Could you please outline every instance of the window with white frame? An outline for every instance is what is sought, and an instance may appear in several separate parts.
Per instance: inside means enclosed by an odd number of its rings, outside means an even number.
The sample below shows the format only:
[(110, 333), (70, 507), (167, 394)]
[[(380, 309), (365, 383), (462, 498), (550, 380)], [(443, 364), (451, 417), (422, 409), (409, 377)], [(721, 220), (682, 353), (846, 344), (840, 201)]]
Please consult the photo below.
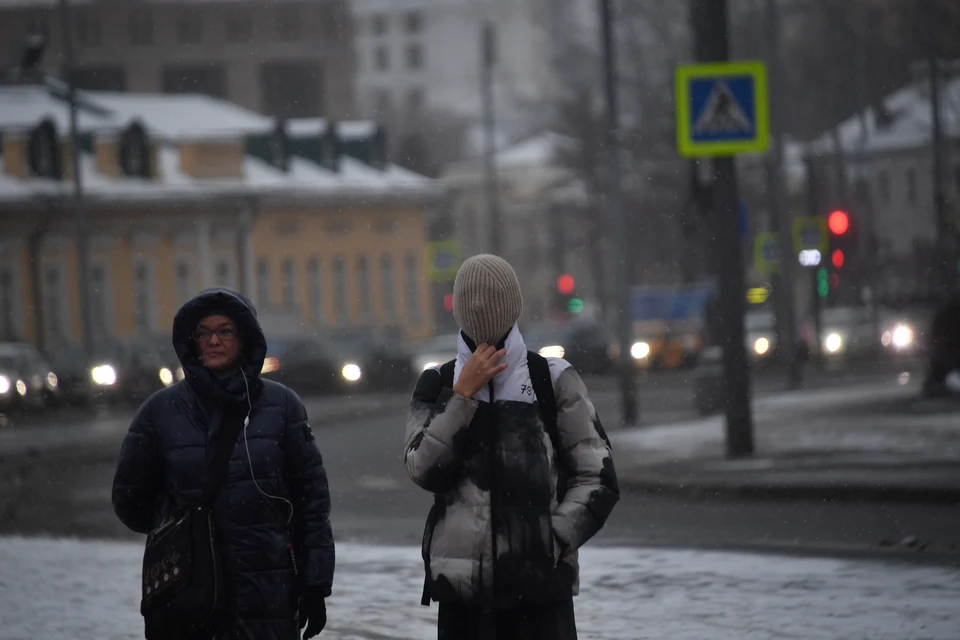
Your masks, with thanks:
[(19, 312), (17, 278), (14, 268), (10, 265), (0, 264), (0, 341), (13, 341), (19, 339)]
[(371, 286), (370, 279), (370, 271), (368, 261), (365, 256), (359, 256), (356, 261), (356, 265), (361, 318), (363, 322), (368, 323), (372, 321)]
[(178, 303), (182, 305), (190, 300), (194, 294), (193, 279), (193, 266), (188, 259), (182, 259), (177, 262), (175, 269), (176, 281), (176, 294)]
[(347, 323), (348, 316), (347, 299), (347, 284), (346, 263), (343, 257), (338, 256), (334, 260), (334, 282), (335, 308), (336, 320), (339, 325), (343, 325)]
[(417, 325), (422, 321), (420, 305), (420, 272), (419, 263), (417, 256), (414, 252), (409, 252), (405, 258), (405, 287), (407, 314), (407, 318), (410, 324)]
[(282, 277), (282, 303), (285, 307), (290, 308), (295, 307), (296, 291), (295, 275), (296, 277), (295, 261), (291, 258), (286, 258), (283, 262), (281, 267)]
[(396, 303), (394, 281), (394, 268), (393, 257), (387, 253), (381, 255), (380, 264), (380, 281), (381, 287), (384, 318), (388, 323), (393, 323), (396, 319)]
[(99, 340), (111, 336), (110, 315), (109, 277), (106, 262), (99, 261), (92, 264), (90, 268), (88, 288), (90, 301), (90, 311), (91, 331), (94, 337)]
[(315, 257), (310, 259), (307, 266), (307, 277), (308, 281), (310, 310), (313, 323), (317, 326), (321, 326), (325, 325), (324, 318), (323, 291), (322, 280), (322, 266), (320, 260)]
[(257, 303), (265, 309), (271, 305), (270, 268), (269, 263), (265, 258), (258, 261), (256, 268), (256, 287)]
[(138, 333), (143, 334), (150, 333), (153, 323), (153, 314), (154, 304), (153, 299), (155, 288), (153, 284), (153, 275), (151, 267), (146, 261), (135, 263), (133, 273), (134, 277), (133, 282), (135, 318), (135, 326)]

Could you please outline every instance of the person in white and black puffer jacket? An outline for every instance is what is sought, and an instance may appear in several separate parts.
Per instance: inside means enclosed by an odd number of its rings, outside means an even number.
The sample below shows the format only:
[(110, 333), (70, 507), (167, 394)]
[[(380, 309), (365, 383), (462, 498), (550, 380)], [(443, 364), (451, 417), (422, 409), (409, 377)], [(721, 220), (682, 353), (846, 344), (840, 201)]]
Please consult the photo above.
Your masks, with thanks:
[(441, 640), (536, 638), (544, 640), (576, 639), (572, 597), (579, 592), (578, 549), (602, 528), (620, 496), (610, 444), (578, 373), (563, 359), (546, 358), (553, 395), (555, 415), (539, 405), (531, 372), (548, 369), (535, 367), (536, 354), (529, 354), (516, 324), (523, 308), (519, 283), (511, 265), (497, 256), (481, 255), (466, 260), (457, 274), (454, 289), (454, 314), (461, 328), (458, 357), (454, 363), (424, 371), (413, 394), (406, 430), (404, 461), (413, 481), (436, 496), (424, 532), (423, 551), (426, 573), (423, 603), (439, 602), (438, 633)]

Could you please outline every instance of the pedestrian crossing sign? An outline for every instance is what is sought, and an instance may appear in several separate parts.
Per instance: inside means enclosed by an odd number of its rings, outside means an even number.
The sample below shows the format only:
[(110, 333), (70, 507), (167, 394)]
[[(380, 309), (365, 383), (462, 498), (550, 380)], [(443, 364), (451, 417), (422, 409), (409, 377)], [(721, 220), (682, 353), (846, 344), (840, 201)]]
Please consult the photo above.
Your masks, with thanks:
[(454, 280), (462, 260), (460, 243), (453, 241), (439, 241), (427, 243), (427, 270), (429, 279), (433, 282), (446, 282)]
[(695, 158), (734, 155), (749, 152), (765, 152), (769, 145), (769, 116), (768, 112), (766, 70), (764, 63), (753, 61), (683, 65), (677, 68), (675, 78), (678, 150), (681, 156)]

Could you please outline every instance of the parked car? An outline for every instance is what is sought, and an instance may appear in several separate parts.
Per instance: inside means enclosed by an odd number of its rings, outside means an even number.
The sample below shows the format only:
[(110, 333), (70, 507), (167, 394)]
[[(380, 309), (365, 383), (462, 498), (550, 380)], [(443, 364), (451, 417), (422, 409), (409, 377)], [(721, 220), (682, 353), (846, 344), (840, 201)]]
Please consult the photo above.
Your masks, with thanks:
[(342, 376), (343, 363), (338, 369), (337, 359), (332, 350), (324, 341), (315, 336), (290, 336), (269, 339), (266, 359), (262, 368), (262, 376), (282, 383), (301, 394), (327, 393), (343, 389), (348, 383)]
[(54, 360), (54, 370), (60, 382), (61, 391), (66, 399), (76, 402), (140, 402), (154, 392), (175, 382), (175, 375), (166, 364), (151, 341), (143, 339), (104, 341), (94, 347), (91, 357), (87, 357), (82, 347), (75, 346), (64, 349)]
[(34, 346), (27, 343), (13, 342), (0, 344), (0, 406), (7, 407), (43, 408), (57, 400), (59, 381), (48, 362)]

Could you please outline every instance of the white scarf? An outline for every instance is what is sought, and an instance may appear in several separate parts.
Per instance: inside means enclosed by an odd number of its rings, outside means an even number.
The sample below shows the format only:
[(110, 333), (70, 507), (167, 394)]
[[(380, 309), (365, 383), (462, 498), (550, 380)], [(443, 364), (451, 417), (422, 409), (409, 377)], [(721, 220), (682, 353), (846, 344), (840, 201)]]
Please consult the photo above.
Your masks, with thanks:
[[(512, 401), (532, 403), (535, 399), (529, 371), (527, 364), (527, 348), (518, 327), (514, 325), (505, 342), (506, 355), (503, 359), (509, 366), (493, 379), (495, 401)], [(458, 380), (462, 370), (473, 354), (461, 333), (458, 338), (458, 353), (454, 373), (454, 384)], [(484, 386), (472, 399), (488, 403), (490, 399), (488, 386)]]

